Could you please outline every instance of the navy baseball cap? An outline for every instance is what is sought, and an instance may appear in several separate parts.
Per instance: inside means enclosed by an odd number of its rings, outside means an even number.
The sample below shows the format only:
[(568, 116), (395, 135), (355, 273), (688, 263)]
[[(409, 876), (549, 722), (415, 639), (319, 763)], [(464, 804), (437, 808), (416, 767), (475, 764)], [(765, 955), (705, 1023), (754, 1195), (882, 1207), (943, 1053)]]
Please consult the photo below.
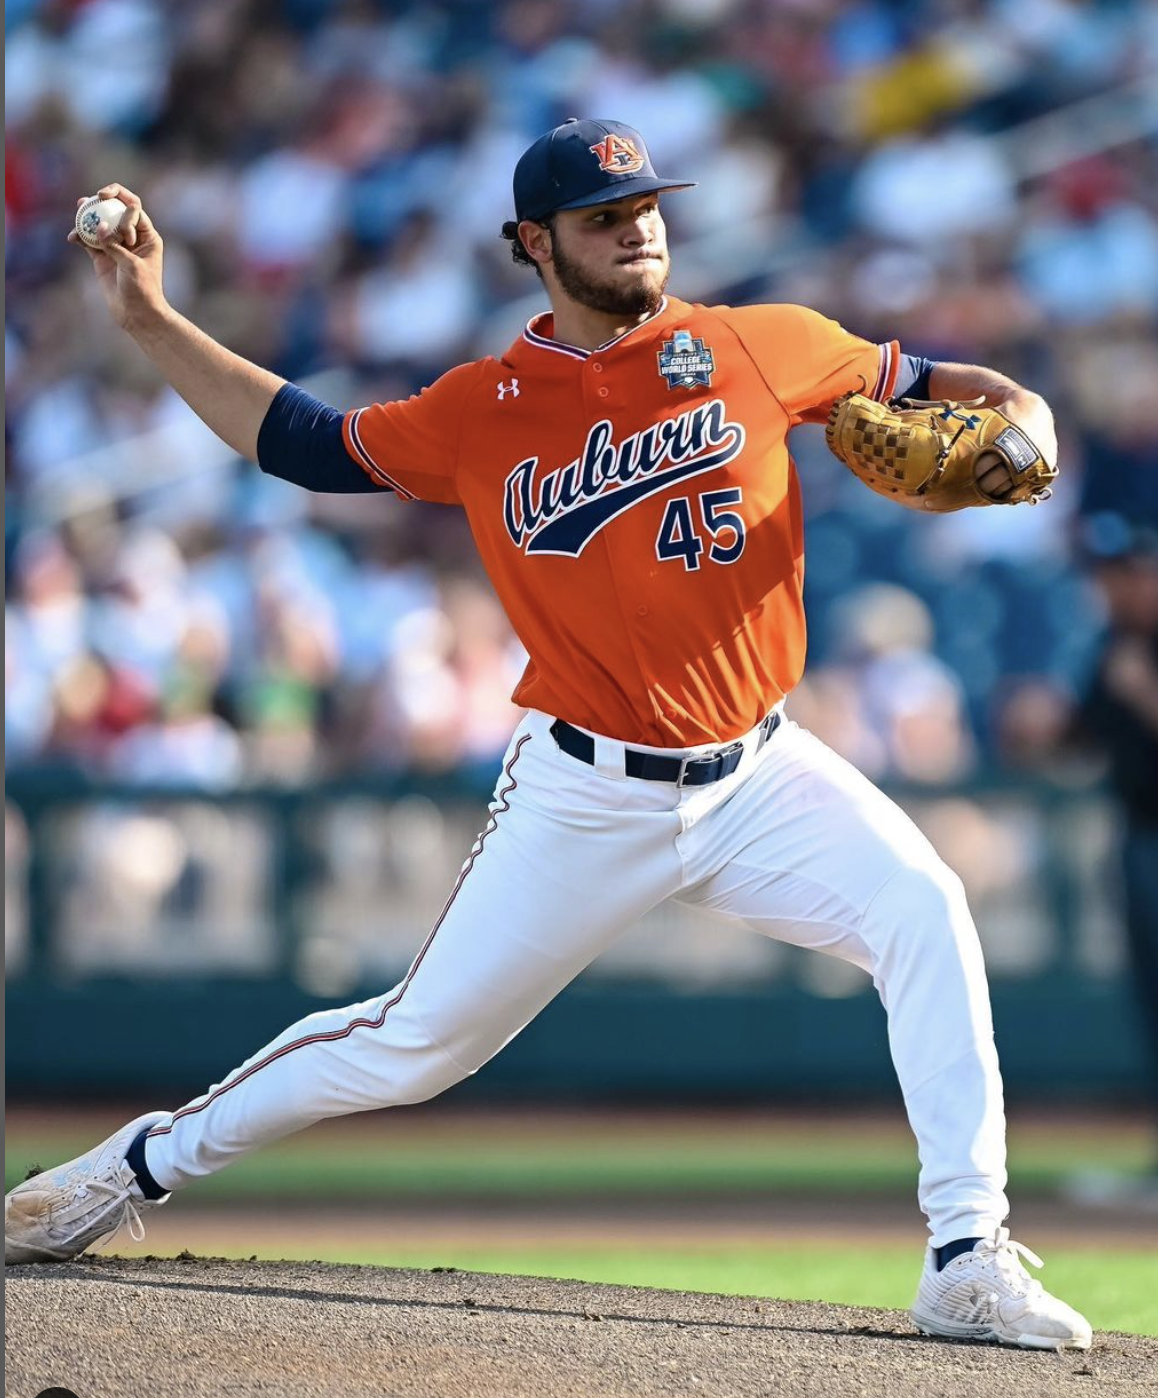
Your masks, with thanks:
[(540, 137), (523, 153), (514, 171), (513, 190), (517, 220), (537, 221), (558, 210), (589, 207), (635, 195), (693, 187), (694, 182), (667, 180), (656, 175), (642, 137), (635, 129), (621, 122), (571, 118)]

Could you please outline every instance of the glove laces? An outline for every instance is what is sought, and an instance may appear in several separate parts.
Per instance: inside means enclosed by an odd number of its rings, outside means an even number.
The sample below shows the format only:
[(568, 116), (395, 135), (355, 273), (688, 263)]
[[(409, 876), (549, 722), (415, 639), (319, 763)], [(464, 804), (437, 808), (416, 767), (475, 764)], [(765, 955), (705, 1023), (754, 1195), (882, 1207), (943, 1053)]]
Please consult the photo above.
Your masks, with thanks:
[[(971, 400), (921, 400), (910, 398), (895, 399), (897, 407), (908, 410), (917, 410), (927, 408), (946, 408), (954, 417), (958, 408), (970, 409), (985, 404), (985, 397), (981, 396)], [(943, 465), (949, 458), (958, 441), (969, 425), (967, 421), (962, 421), (953, 436), (947, 439), (940, 433), (941, 446), (936, 458), (939, 465)]]
[(948, 399), (924, 400), (906, 397), (894, 400), (897, 406), (908, 409), (914, 409), (940, 407), (959, 408), (973, 408), (985, 404), (986, 400), (984, 395), (970, 400), (952, 400)]

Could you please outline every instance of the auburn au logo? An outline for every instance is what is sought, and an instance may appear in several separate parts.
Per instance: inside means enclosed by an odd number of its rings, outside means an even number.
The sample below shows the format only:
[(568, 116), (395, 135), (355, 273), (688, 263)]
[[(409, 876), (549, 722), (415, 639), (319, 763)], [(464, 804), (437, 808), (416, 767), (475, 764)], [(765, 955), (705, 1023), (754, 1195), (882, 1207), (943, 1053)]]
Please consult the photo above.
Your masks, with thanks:
[(629, 174), (640, 170), (644, 164), (644, 157), (630, 139), (610, 133), (604, 140), (589, 147), (590, 152), (598, 158), (601, 169), (608, 173)]

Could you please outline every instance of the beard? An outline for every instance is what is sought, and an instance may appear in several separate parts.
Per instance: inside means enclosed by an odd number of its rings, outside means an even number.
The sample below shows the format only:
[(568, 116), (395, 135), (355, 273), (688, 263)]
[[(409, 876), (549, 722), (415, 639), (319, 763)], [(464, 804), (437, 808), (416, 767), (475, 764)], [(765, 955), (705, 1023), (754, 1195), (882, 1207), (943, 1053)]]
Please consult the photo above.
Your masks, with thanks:
[(658, 309), (670, 274), (670, 261), (656, 258), (656, 269), (663, 268), (659, 280), (643, 277), (633, 284), (625, 285), (599, 279), (591, 275), (565, 253), (556, 234), (552, 249), (552, 265), (562, 290), (573, 300), (591, 310), (604, 314), (625, 318), (650, 315)]

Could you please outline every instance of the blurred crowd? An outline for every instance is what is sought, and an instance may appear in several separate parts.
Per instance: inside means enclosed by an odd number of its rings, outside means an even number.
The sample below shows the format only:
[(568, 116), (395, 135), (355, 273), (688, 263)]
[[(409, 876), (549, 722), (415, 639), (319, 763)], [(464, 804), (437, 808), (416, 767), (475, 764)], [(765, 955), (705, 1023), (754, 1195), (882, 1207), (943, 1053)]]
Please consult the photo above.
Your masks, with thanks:
[(9, 769), (54, 765), (129, 782), (291, 783), (412, 766), (490, 771), (517, 717), (508, 698), (524, 658), (493, 598), (457, 511), (380, 499), (311, 496), (265, 476), (220, 449), (106, 317), (85, 256), (65, 243), (76, 198), (116, 179), (139, 191), (166, 241), (166, 285), (173, 304), (227, 345), (344, 407), (406, 395), (460, 360), (502, 350), (541, 303), (541, 291), (500, 239), (516, 157), (542, 130), (575, 113), (621, 119), (642, 129), (658, 170), (700, 182), (698, 190), (666, 201), (677, 293), (699, 301), (799, 301), (918, 355), (992, 365), (1046, 394), (1058, 414), (1064, 476), (1048, 506), (922, 518), (868, 494), (831, 459), (815, 429), (795, 434), (807, 515), (811, 666), (791, 711), (875, 777), (940, 782), (1033, 748), (1034, 717), (1076, 706), (1111, 618), (1090, 562), (1134, 555), (1139, 531), (1158, 523), (1158, 161), (1152, 97), (1158, 72), (1158, 8), (1139, 0), (394, 0), (12, 0), (6, 16), (7, 749)]

